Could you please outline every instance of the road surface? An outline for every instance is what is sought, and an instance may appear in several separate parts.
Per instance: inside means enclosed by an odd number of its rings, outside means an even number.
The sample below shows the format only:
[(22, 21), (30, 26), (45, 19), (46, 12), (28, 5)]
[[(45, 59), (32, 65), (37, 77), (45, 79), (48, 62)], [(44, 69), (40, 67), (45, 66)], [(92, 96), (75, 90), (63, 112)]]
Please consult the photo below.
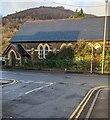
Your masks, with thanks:
[(49, 72), (41, 72), (33, 71), (35, 72), (29, 71), (0, 71), (1, 74), (2, 72), (2, 78), (5, 79), (11, 79), (18, 80), (18, 83), (17, 83), (3, 87), (2, 92), (2, 101), (3, 107), (2, 109), (3, 113), (3, 118), (69, 118), (71, 114), (75, 109), (84, 97), (88, 91), (89, 90), (94, 87), (102, 85), (108, 85), (108, 76), (106, 75), (100, 75), (80, 74), (59, 73)]

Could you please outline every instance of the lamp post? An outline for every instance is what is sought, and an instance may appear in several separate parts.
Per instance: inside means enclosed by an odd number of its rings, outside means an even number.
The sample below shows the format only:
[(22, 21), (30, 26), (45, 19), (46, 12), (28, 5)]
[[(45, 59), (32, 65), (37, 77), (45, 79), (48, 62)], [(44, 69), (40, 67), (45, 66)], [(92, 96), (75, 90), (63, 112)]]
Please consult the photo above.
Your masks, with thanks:
[(90, 73), (93, 73), (93, 58), (94, 52), (94, 48), (97, 49), (102, 46), (99, 46), (101, 45), (97, 43), (95, 44), (89, 43), (88, 45), (90, 46), (92, 51), (91, 52), (91, 64), (90, 69)]
[(94, 47), (92, 43), (91, 45), (92, 50), (91, 57), (91, 64), (90, 73), (94, 72), (93, 71), (93, 51)]
[(107, 22), (107, 18), (108, 4), (109, 0), (105, 0), (106, 6), (105, 11), (105, 15), (104, 28), (104, 36), (103, 45), (102, 58), (102, 67), (101, 72), (103, 75), (104, 71), (104, 67), (105, 53), (105, 48), (106, 40), (106, 36)]

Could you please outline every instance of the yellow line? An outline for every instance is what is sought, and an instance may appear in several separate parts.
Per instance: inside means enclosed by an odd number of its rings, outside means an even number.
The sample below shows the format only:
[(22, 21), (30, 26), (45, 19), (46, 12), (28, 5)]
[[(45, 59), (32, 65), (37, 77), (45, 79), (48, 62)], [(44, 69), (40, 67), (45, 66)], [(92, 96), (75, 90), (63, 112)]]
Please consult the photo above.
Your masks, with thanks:
[(97, 88), (93, 90), (90, 94), (85, 102), (79, 111), (76, 117), (76, 120), (78, 119), (82, 111), (87, 103), (94, 92), (94, 91), (98, 89), (99, 88)]
[(97, 98), (99, 94), (102, 90), (103, 89), (99, 89), (95, 96), (95, 98), (94, 98), (88, 111), (85, 118), (86, 119), (90, 118), (90, 116), (92, 112), (94, 106), (96, 102)]
[(80, 107), (83, 103), (87, 97), (93, 89), (93, 88), (90, 90), (89, 91), (81, 102), (75, 110), (71, 115), (69, 119), (69, 120), (73, 120), (72, 119), (76, 113), (79, 109)]
[[(78, 112), (77, 116), (77, 115), (75, 120), (79, 117), (83, 109), (84, 109), (85, 106), (95, 90), (100, 89), (100, 88), (104, 88), (108, 86), (98, 86), (89, 90), (89, 91), (81, 102), (75, 110), (75, 111), (71, 114), (71, 116), (70, 116), (69, 120), (72, 120), (72, 119), (74, 116)], [(80, 107), (82, 108), (80, 109), (79, 113), (78, 111)], [(81, 105), (84, 103), (84, 105), (81, 107)], [(84, 103), (84, 101), (86, 102)], [(89, 95), (89, 94), (91, 94)], [(88, 97), (88, 98), (87, 98)], [(87, 100), (86, 99), (87, 99)], [(86, 100), (86, 101), (85, 100)]]

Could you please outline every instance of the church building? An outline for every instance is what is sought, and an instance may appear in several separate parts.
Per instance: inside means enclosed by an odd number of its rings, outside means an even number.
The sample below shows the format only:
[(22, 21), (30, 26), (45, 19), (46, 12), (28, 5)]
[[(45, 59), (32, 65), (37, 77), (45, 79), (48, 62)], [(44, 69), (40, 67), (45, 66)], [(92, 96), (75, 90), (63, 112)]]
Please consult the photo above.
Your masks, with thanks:
[[(29, 22), (24, 23), (16, 34), (11, 38), (10, 43), (10, 44), (6, 49), (3, 54), (3, 55), (5, 58), (5, 64), (11, 66), (18, 66), (22, 65), (22, 60), (28, 61), (27, 60), (27, 59), (31, 59), (31, 60), (36, 57), (36, 61), (38, 59), (46, 59), (46, 57), (50, 51), (54, 52), (59, 51), (62, 47), (66, 46), (70, 46), (74, 45), (76, 41), (81, 40), (83, 40), (87, 42), (103, 42), (104, 21), (104, 17), (99, 17), (94, 18), (87, 18), (69, 19), (49, 20), (27, 21)], [(107, 29), (107, 39), (109, 42), (110, 38), (110, 34), (108, 34), (108, 26)], [(110, 18), (108, 16), (108, 22)]]

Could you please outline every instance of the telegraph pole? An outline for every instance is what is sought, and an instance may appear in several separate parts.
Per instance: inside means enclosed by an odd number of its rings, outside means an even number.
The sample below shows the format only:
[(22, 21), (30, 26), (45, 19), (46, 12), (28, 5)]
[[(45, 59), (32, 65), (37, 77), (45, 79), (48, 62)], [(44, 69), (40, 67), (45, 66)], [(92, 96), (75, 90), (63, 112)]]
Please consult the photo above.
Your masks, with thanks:
[(104, 28), (104, 36), (103, 45), (102, 58), (102, 66), (101, 73), (103, 74), (104, 73), (104, 69), (105, 57), (105, 47), (106, 41), (106, 37), (107, 23), (107, 18), (108, 4), (109, 0), (105, 0), (106, 5), (105, 14)]

